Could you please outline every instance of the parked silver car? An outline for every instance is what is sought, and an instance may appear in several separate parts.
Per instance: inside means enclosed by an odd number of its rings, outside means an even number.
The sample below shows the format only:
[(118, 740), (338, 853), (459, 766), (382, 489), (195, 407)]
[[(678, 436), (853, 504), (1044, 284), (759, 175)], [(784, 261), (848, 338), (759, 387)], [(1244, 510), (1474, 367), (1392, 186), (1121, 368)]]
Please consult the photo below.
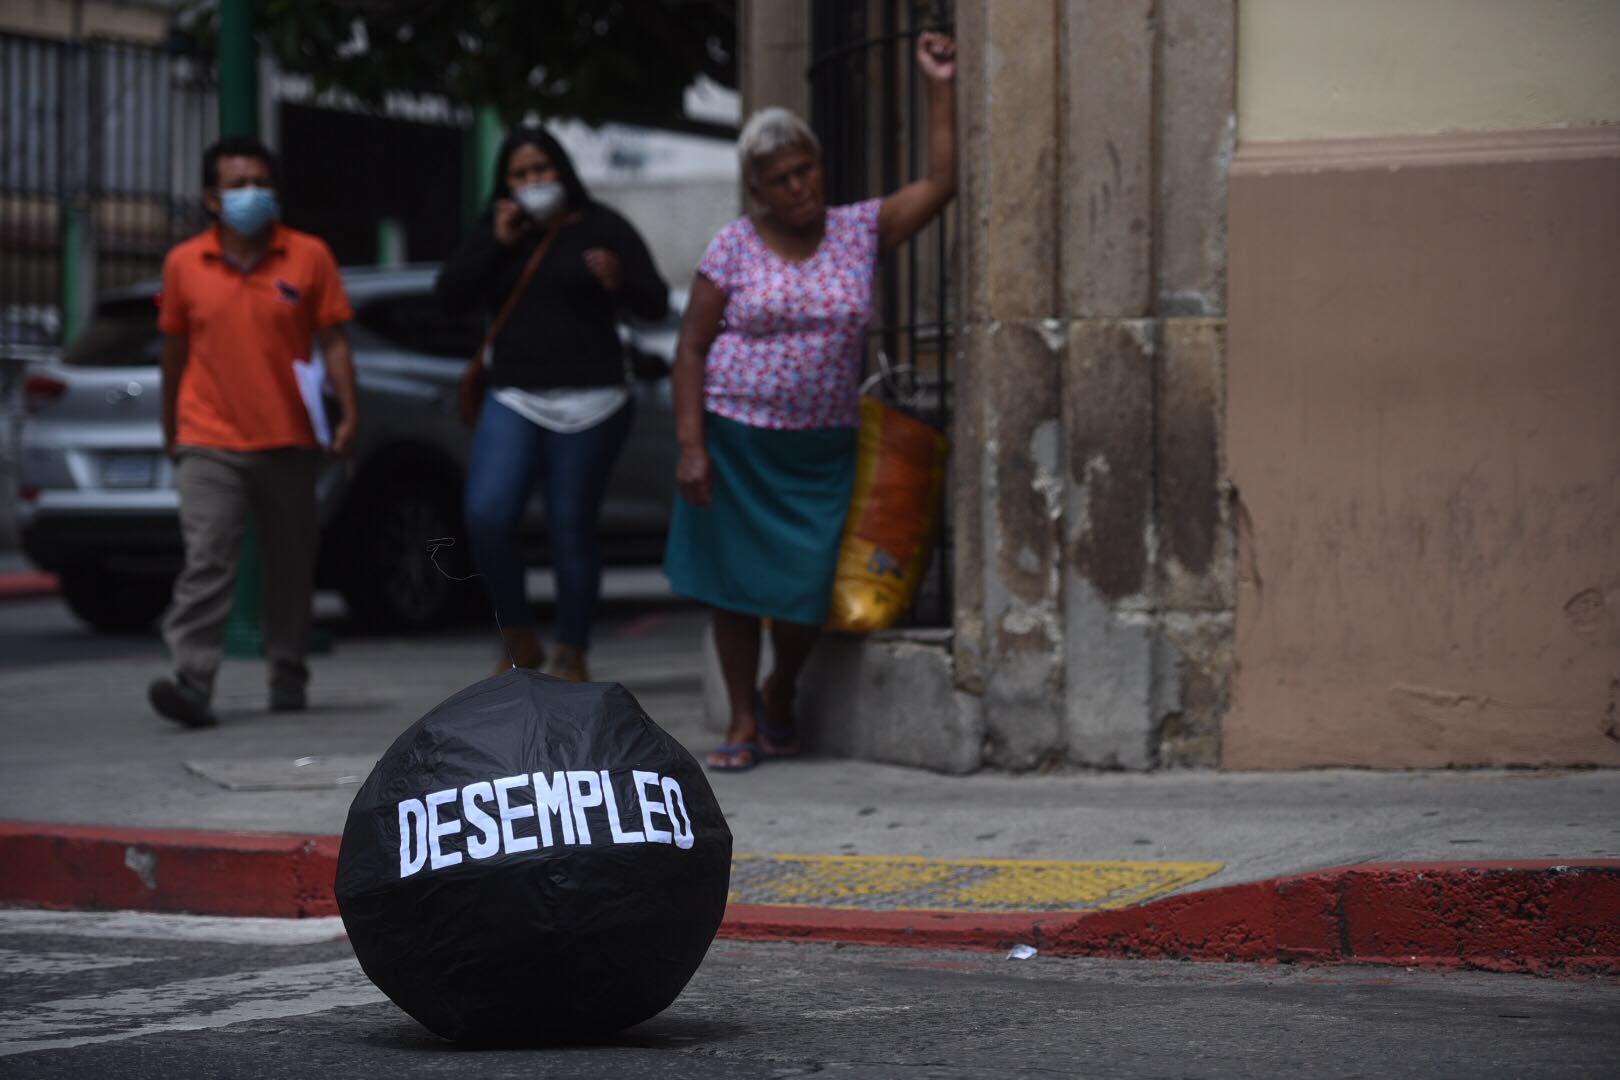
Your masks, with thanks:
[[(59, 575), (64, 600), (81, 619), (101, 629), (144, 628), (164, 609), (182, 557), (172, 465), (161, 451), (159, 353), (154, 284), (121, 290), (102, 297), (89, 324), (58, 361), (32, 366), (22, 382), (23, 419), (18, 442), (19, 526), (25, 551), (36, 564)], [(425, 555), (427, 540), (462, 535), (460, 501), (470, 436), (456, 416), (459, 373), (483, 337), (479, 317), (448, 314), (432, 295), (436, 266), (413, 266), (395, 269), (345, 269), (343, 278), (356, 314), (350, 329), (355, 352), (362, 422), (356, 455), (348, 462), (329, 462), (317, 482), (323, 532), (317, 584), (342, 591), (352, 615), (363, 622), (398, 629), (420, 629), (440, 623), (480, 596), (476, 585), (454, 583), (435, 570)], [(625, 324), (622, 331), (638, 411), (630, 439), (610, 481), (602, 517), (604, 556), (609, 563), (646, 563), (659, 559), (673, 496), (674, 427), (668, 373), (683, 296), (673, 296), (671, 318), (656, 325)], [(528, 509), (525, 531), (531, 561), (544, 562), (544, 512), (537, 492)]]

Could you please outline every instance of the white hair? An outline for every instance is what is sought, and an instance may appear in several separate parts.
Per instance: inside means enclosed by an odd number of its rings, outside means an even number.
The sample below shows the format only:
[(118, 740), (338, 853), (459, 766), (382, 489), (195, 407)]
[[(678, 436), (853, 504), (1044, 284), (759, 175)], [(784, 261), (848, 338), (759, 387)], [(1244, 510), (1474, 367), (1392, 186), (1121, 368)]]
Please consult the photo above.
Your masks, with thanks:
[(821, 145), (815, 134), (802, 119), (788, 109), (778, 106), (771, 106), (756, 111), (743, 127), (738, 140), (738, 154), (744, 182), (751, 185), (755, 180), (759, 166), (767, 159), (786, 149), (797, 148), (807, 150), (819, 159), (821, 152)]

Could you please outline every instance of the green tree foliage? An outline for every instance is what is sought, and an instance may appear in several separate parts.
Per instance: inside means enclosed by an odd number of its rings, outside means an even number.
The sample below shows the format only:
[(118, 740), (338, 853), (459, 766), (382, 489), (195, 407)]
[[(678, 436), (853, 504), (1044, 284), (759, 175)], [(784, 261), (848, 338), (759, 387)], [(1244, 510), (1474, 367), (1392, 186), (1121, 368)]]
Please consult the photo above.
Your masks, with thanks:
[(283, 69), (312, 76), (318, 89), (340, 88), (371, 104), (380, 104), (389, 91), (441, 92), (458, 104), (494, 106), (508, 124), (533, 111), (546, 118), (574, 117), (596, 125), (608, 121), (718, 134), (723, 130), (684, 116), (683, 93), (701, 74), (729, 87), (736, 84), (734, 0), (256, 0), (262, 37)]

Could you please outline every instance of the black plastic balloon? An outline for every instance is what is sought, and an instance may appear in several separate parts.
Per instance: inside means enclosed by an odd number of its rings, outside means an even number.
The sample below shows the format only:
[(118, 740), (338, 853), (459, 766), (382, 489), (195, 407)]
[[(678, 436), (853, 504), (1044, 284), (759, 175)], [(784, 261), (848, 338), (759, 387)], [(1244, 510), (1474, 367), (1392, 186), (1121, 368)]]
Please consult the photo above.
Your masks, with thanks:
[(729, 887), (732, 836), (701, 768), (688, 752), (654, 723), (627, 690), (617, 684), (568, 682), (515, 669), (470, 687), (435, 708), (396, 739), (361, 787), (349, 811), (339, 858), (336, 894), (344, 924), (363, 970), (389, 998), (430, 1030), (450, 1040), (533, 1044), (591, 1038), (640, 1022), (668, 1007), (696, 971), (720, 925)]

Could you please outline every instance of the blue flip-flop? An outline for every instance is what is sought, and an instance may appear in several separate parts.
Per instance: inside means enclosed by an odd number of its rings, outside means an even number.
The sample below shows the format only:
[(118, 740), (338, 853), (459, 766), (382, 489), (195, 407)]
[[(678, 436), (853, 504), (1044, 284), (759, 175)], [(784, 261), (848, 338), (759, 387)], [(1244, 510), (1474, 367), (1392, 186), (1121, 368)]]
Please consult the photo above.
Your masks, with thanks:
[[(755, 700), (755, 716), (757, 732), (770, 742), (779, 745), (790, 742), (798, 737), (796, 729), (775, 726), (765, 722), (762, 693), (757, 693)], [(781, 760), (799, 757), (803, 753), (801, 746), (786, 751), (766, 750), (762, 745), (756, 755), (761, 760)]]
[(724, 755), (729, 758), (746, 752), (750, 755), (746, 764), (726, 763), (721, 765), (706, 759), (705, 764), (710, 771), (723, 772), (740, 772), (750, 770), (757, 766), (762, 756), (756, 742), (744, 742), (744, 743), (721, 745), (710, 753)]

